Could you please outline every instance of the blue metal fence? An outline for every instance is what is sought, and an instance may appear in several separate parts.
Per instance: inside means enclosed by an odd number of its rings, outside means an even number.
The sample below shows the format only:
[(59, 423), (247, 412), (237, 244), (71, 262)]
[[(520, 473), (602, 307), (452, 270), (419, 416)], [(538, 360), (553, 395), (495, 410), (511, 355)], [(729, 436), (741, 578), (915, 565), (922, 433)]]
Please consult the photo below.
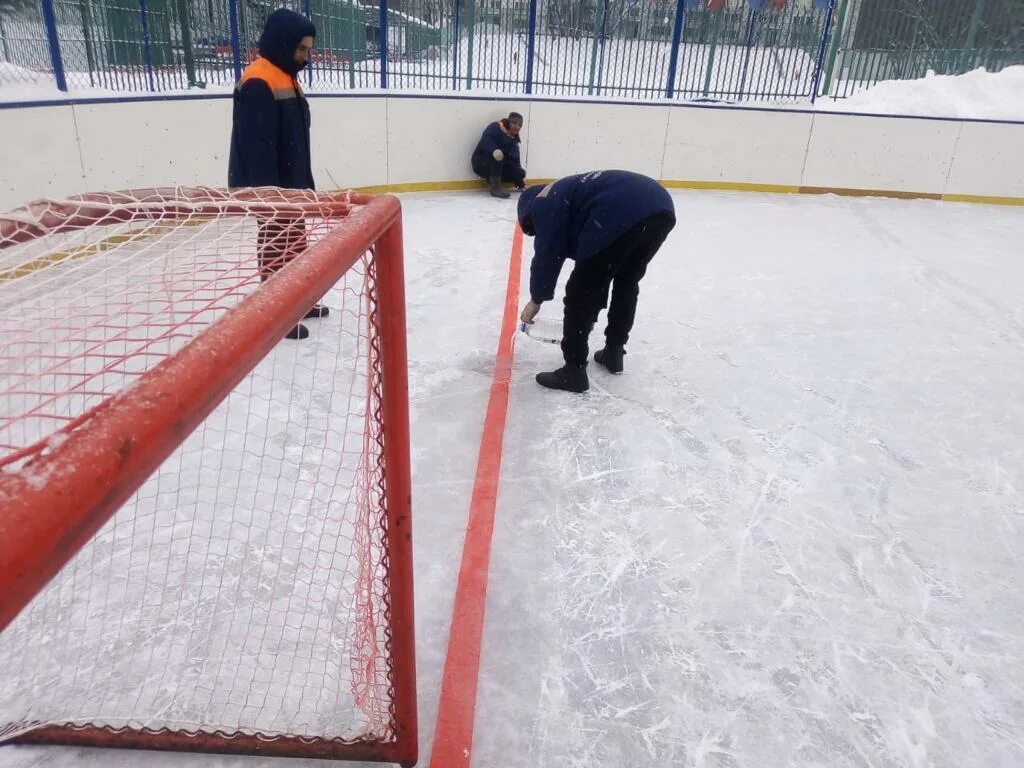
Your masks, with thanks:
[(442, 90), (650, 99), (787, 100), (844, 95), (880, 79), (918, 77), (930, 69), (952, 74), (983, 65), (991, 69), (1024, 62), (1024, 4), (1018, 0), (9, 0), (0, 7), (0, 100), (6, 83), (30, 82), (66, 91), (169, 92), (206, 87), (230, 87), (255, 54), (264, 19), (282, 4), (308, 15), (317, 26), (316, 48), (303, 80), (312, 91), (367, 89)]
[(840, 98), (880, 80), (921, 78), (930, 71), (940, 74), (958, 74), (981, 67), (995, 72), (1008, 65), (1024, 63), (1024, 2), (1020, 0), (836, 0), (835, 11), (837, 23), (823, 71), (822, 93)]

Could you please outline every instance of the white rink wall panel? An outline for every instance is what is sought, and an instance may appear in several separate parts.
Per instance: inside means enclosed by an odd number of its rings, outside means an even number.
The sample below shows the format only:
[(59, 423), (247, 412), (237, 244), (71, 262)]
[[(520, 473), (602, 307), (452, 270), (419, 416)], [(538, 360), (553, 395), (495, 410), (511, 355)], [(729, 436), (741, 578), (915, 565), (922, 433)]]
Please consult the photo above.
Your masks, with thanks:
[(531, 108), (531, 139), (529, 176), (533, 178), (550, 178), (598, 169), (624, 169), (660, 178), (667, 121), (671, 110), (666, 107), (593, 103), (563, 103), (536, 101)]
[[(388, 184), (397, 184), (470, 180), (475, 178), (469, 159), (485, 126), (515, 111), (525, 114), (526, 124), (522, 134), (524, 155), (533, 122), (528, 113), (528, 103), (426, 98), (388, 98), (387, 103), (387, 120)], [(528, 159), (524, 156), (523, 161), (529, 172)], [(367, 183), (382, 183), (379, 176), (377, 181)]]
[(320, 189), (363, 186), (382, 184), (388, 173), (388, 151), (385, 127), (387, 123), (387, 99), (368, 97), (364, 98), (314, 98), (310, 99), (311, 119), (312, 166), (314, 180)]
[(956, 121), (822, 114), (815, 114), (801, 183), (805, 186), (940, 194), (944, 191), (961, 123)]
[(75, 125), (75, 117), (71, 106), (63, 105), (24, 109), (0, 109), (0, 209), (9, 209), (29, 200), (52, 194), (64, 194), (81, 191), (83, 184), (82, 162)]
[(661, 178), (668, 180), (743, 183), (799, 186), (800, 182), (814, 114), (774, 111), (760, 111), (753, 113), (728, 109), (670, 109)]
[[(485, 125), (515, 109), (525, 115), (523, 158), (530, 179), (545, 179), (601, 168), (624, 168), (672, 182), (775, 187), (898, 192), (902, 193), (1024, 199), (1024, 123), (963, 121), (744, 108), (734, 109), (701, 106), (475, 98), (368, 96), (318, 96), (311, 98), (314, 177), (319, 188), (462, 184), (474, 179), (469, 156)], [(172, 185), (225, 185), (231, 130), (231, 99), (206, 97), (126, 101), (94, 101), (0, 109), (0, 208), (9, 209), (41, 196), (59, 197), (89, 191)]]
[(231, 123), (231, 101), (223, 99), (198, 99), (131, 102), (79, 104), (74, 107), (79, 140), (81, 144), (86, 184), (84, 191), (91, 191), (167, 185), (198, 185), (223, 186), (227, 184)]
[(945, 192), (949, 194), (1024, 197), (1024, 124), (990, 123), (963, 123)]

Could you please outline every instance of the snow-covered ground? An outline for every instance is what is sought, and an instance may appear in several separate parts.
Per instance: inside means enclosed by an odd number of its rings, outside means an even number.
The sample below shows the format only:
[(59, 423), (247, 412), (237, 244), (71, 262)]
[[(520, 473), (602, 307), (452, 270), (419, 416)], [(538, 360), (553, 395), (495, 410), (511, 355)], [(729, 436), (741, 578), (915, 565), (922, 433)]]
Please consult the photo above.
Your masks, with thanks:
[[(707, 93), (713, 100), (745, 83), (748, 88), (778, 94), (774, 100), (734, 102), (742, 105), (775, 108), (811, 108), (815, 110), (1024, 121), (1024, 66), (1012, 66), (994, 74), (981, 69), (958, 76), (931, 75), (917, 80), (882, 81), (841, 99), (819, 98), (813, 106), (808, 96), (814, 63), (804, 52), (795, 50), (754, 49), (748, 58), (740, 48), (719, 47)], [(590, 64), (590, 43), (552, 40), (538, 47), (533, 98), (560, 96), (589, 99), (678, 103), (690, 96), (702, 98), (710, 50), (703, 46), (688, 46), (679, 59), (677, 87), (681, 97), (671, 102), (663, 97), (667, 73), (667, 49), (660, 45), (612, 40), (606, 51), (593, 88), (588, 88), (589, 75), (581, 75)], [(448, 58), (389, 64), (389, 86), (403, 93), (495, 95), (502, 96), (520, 92), (525, 75), (524, 50), (489, 50), (486, 41), (478, 41), (471, 88), (465, 43), (457, 80), (453, 78), (453, 64)], [(69, 92), (60, 92), (49, 75), (0, 62), (0, 103), (112, 96), (151, 95), (149, 91), (125, 91), (87, 85), (87, 73), (69, 73)], [(311, 93), (351, 92), (378, 93), (379, 61), (361, 62), (355, 71), (313, 72), (311, 81), (305, 72), (301, 80)], [(168, 94), (228, 94), (232, 88), (230, 69), (199, 72), (207, 87), (188, 89), (160, 85), (158, 92)], [(512, 45), (508, 40), (495, 40), (494, 45)]]
[[(851, 198), (676, 192), (679, 222), (641, 287), (640, 312), (622, 377), (591, 370), (592, 391), (580, 397), (540, 389), (532, 375), (559, 364), (558, 348), (518, 337), (494, 537), (472, 765), (482, 768), (655, 765), (745, 768), (918, 768), (1017, 768), (1024, 763), (1024, 604), (1020, 599), (1020, 564), (1024, 551), (1024, 323), (1020, 299), (1024, 264), (1018, 256), (1024, 209)], [(514, 206), (477, 193), (404, 195), (414, 490), (421, 765), (428, 765), (459, 561), (506, 285)], [(277, 767), (273, 760), (2, 746), (1, 767)], [(335, 319), (315, 327), (302, 356), (329, 354)], [(282, 345), (271, 357), (291, 361), (296, 350)], [(558, 316), (554, 302), (542, 308), (542, 319)]]
[[(538, 95), (662, 99), (667, 89), (671, 52), (670, 42), (613, 38), (598, 46), (593, 39), (538, 35), (534, 57), (533, 93)], [(723, 45), (717, 47), (689, 43), (680, 49), (675, 89), (679, 94), (702, 96), (706, 86), (709, 99), (746, 91), (769, 94), (777, 98), (795, 98), (810, 93), (815, 60), (807, 51), (793, 48)], [(527, 48), (525, 37), (482, 33), (474, 38), (471, 55), (469, 40), (461, 41), (458, 64), (446, 53), (434, 60), (389, 63), (389, 81), (396, 87), (450, 87), (465, 90), (472, 76), (472, 88), (514, 93), (522, 90), (526, 77)], [(372, 85), (380, 70), (377, 61), (361, 62), (356, 78), (357, 86)]]
[[(621, 98), (662, 98), (666, 89), (671, 48), (667, 42), (613, 39), (600, 46), (592, 40), (540, 35), (535, 44), (533, 92), (538, 95), (588, 95)], [(703, 94), (706, 84), (710, 98), (747, 90), (793, 98), (810, 91), (814, 62), (805, 50), (730, 46), (686, 45), (679, 58), (676, 89), (681, 93)], [(420, 89), (520, 93), (526, 78), (527, 49), (525, 37), (482, 33), (460, 42), (457, 59), (448, 49), (435, 49), (421, 56), (388, 63), (389, 88)], [(353, 68), (340, 64), (331, 70), (317, 67), (299, 77), (310, 92), (332, 92), (379, 87), (381, 67), (378, 59), (371, 58), (355, 63)], [(51, 97), (56, 90), (51, 76), (8, 63), (0, 63), (0, 100), (9, 101)], [(94, 91), (101, 96), (116, 85), (116, 93), (147, 92), (147, 76), (143, 68), (133, 68), (130, 77), (113, 69), (95, 76), (91, 85), (88, 72), (67, 71), (66, 76), (70, 91)], [(161, 93), (187, 92), (183, 67), (167, 72), (154, 70), (154, 88)], [(215, 89), (233, 86), (234, 75), (229, 61), (220, 69), (200, 69), (198, 79)]]

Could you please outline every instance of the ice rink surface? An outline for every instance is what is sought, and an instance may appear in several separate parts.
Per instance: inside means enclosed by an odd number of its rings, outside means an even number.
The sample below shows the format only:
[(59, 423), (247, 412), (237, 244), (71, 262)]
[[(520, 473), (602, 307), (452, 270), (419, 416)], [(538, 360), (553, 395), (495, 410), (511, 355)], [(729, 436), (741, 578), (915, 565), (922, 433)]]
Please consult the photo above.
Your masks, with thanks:
[[(719, 768), (1017, 768), (1024, 764), (1024, 317), (1023, 209), (894, 200), (701, 192), (675, 193), (679, 224), (647, 272), (624, 376), (613, 377), (591, 365), (591, 391), (582, 397), (542, 390), (532, 376), (561, 364), (558, 348), (518, 338), (492, 555), (473, 753), (476, 768), (683, 766)], [(412, 422), (421, 766), (429, 760), (453, 599), (506, 285), (515, 205), (470, 192), (404, 196)], [(302, 761), (0, 746), (1, 767), (83, 766), (91, 768), (300, 765)], [(540, 317), (558, 317), (561, 305), (551, 302)]]

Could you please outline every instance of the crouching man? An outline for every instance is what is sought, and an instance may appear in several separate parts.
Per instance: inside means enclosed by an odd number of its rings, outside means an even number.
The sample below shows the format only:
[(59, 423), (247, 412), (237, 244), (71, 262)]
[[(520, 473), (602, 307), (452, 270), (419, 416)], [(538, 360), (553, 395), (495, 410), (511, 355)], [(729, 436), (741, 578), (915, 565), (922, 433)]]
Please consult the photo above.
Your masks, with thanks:
[(509, 198), (510, 194), (503, 188), (502, 183), (512, 183), (519, 192), (524, 189), (526, 171), (522, 168), (520, 158), (520, 147), (521, 141), (519, 134), (523, 124), (523, 116), (513, 111), (508, 117), (488, 125), (483, 132), (471, 159), (472, 167), (475, 174), (488, 181), (491, 196), (503, 199)]

